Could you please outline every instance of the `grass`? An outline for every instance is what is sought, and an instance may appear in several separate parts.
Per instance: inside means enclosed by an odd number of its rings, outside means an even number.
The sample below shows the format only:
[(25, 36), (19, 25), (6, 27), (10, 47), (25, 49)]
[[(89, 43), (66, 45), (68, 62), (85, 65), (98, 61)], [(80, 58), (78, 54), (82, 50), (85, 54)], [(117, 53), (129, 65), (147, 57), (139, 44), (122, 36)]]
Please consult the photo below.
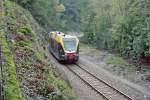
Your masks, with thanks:
[(65, 98), (68, 98), (66, 99), (56, 99), (59, 100), (76, 100), (77, 99), (72, 89), (70, 89), (70, 88), (66, 82), (67, 81), (65, 81), (59, 77), (54, 76), (53, 72), (54, 73), (59, 73), (57, 71), (53, 70), (51, 72), (47, 73), (49, 81), (51, 81), (54, 86), (55, 86), (56, 92), (58, 95), (58, 96), (61, 95)]
[[(4, 69), (4, 75), (5, 79), (4, 79), (6, 83), (4, 84), (6, 84), (5, 87), (5, 100), (11, 100), (13, 98), (15, 100), (21, 100), (21, 98), (19, 86), (16, 76), (16, 67), (13, 60), (13, 57), (9, 48), (7, 40), (4, 38), (0, 38), (2, 39), (1, 41), (4, 53), (3, 52), (5, 59), (5, 63), (3, 67)], [(5, 35), (1, 32), (0, 35), (0, 37)]]
[(126, 70), (131, 71), (131, 72), (136, 70), (136, 67), (134, 65), (130, 64), (122, 58), (120, 57), (111, 57), (107, 59), (106, 62), (108, 64), (113, 65), (113, 68), (119, 69), (119, 68), (123, 70), (123, 71)]
[(127, 62), (125, 61), (120, 57), (109, 57), (111, 58), (107, 59), (107, 64), (112, 64), (117, 66), (126, 65), (127, 65)]

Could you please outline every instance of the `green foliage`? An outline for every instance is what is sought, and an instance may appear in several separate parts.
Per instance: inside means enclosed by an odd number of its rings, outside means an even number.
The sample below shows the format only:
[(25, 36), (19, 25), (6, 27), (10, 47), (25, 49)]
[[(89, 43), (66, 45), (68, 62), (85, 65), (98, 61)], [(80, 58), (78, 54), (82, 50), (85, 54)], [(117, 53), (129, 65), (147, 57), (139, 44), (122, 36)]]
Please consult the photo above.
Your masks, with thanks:
[[(13, 56), (11, 51), (9, 47), (10, 43), (9, 45), (8, 39), (4, 36), (6, 36), (6, 30), (5, 32), (2, 30), (0, 30), (1, 31), (0, 34), (0, 42), (2, 46), (3, 54), (3, 58), (5, 61), (3, 67), (4, 83), (5, 81), (4, 86), (4, 94), (5, 100), (9, 100), (13, 98), (15, 100), (21, 100), (22, 98), (20, 92), (20, 90), (18, 82), (16, 75), (16, 65), (15, 67)], [(5, 18), (4, 19), (0, 19), (1, 23), (1, 25), (2, 23), (4, 27), (5, 26), (5, 22), (6, 23), (5, 21), (4, 24), (2, 20), (6, 20), (5, 19), (7, 15), (3, 17)], [(6, 7), (6, 4), (8, 8), (9, 7), (12, 5), (10, 3), (6, 2), (4, 2)], [(14, 19), (16, 18), (12, 15), (11, 18)], [(10, 21), (14, 24), (15, 22), (12, 20)], [(1, 27), (0, 25), (0, 29), (3, 29), (2, 25)]]
[(61, 93), (56, 92), (52, 92), (54, 93), (49, 94), (46, 99), (47, 100), (68, 100), (68, 99), (64, 97)]
[(18, 32), (23, 33), (23, 35), (29, 35), (30, 37), (30, 35), (33, 36), (34, 36), (34, 33), (29, 25), (28, 26), (24, 26), (19, 28)]
[(71, 0), (38, 0), (10, 0), (16, 2), (25, 8), (28, 9), (39, 23), (48, 30), (53, 29), (57, 29), (62, 31), (66, 31), (67, 30), (72, 31), (74, 30), (79, 31), (80, 29), (80, 12), (82, 8), (84, 8), (87, 1), (88, 0), (75, 0), (77, 1)]
[(100, 0), (75, 0), (77, 1), (71, 0), (18, 0), (14, 0), (25, 8), (31, 11), (32, 15), (36, 18), (36, 20), (48, 30), (54, 29), (64, 31), (82, 31), (86, 34), (84, 40), (89, 43), (93, 44), (99, 48), (110, 49), (117, 50), (120, 54), (130, 58), (138, 60), (139, 58), (143, 56), (145, 57), (149, 57), (150, 53), (150, 16), (149, 18), (150, 1), (148, 0), (141, 0), (143, 1), (137, 0), (124, 0), (126, 1), (118, 0), (106, 0), (108, 1)]
[(108, 64), (113, 65), (113, 69), (117, 68), (115, 69), (118, 70), (119, 69), (123, 71), (126, 70), (129, 72), (131, 71), (131, 72), (136, 70), (136, 67), (135, 66), (130, 64), (123, 59), (124, 58), (118, 57), (111, 57), (107, 59), (106, 62)]
[(48, 99), (49, 98), (48, 100), (53, 100), (52, 98), (54, 97), (55, 99), (54, 100), (59, 100), (59, 96), (60, 97), (62, 97), (60, 100), (76, 100), (76, 98), (73, 91), (69, 88), (67, 83), (59, 77), (57, 76), (58, 77), (54, 76), (54, 73), (59, 73), (55, 70), (57, 69), (53, 69), (52, 71), (47, 72), (47, 74), (49, 81), (51, 81), (54, 86), (55, 86), (56, 90), (57, 91), (53, 93), (48, 95)]
[(126, 63), (121, 57), (112, 57), (108, 59), (107, 58), (107, 62), (106, 60), (107, 64), (120, 65), (118, 66), (123, 65), (127, 65), (127, 61)]
[[(32, 17), (29, 12), (25, 10), (21, 7), (14, 3), (9, 1), (10, 0), (6, 0), (5, 3), (6, 13), (7, 17), (7, 33), (3, 34), (4, 33), (0, 33), (0, 37), (3, 36), (7, 35), (7, 40), (4, 36), (0, 42), (2, 41), (4, 49), (4, 56), (6, 60), (4, 67), (6, 71), (5, 76), (5, 99), (8, 100), (12, 100), (10, 99), (17, 100), (22, 100), (21, 96), (20, 95), (19, 85), (16, 78), (16, 66), (18, 69), (18, 71), (23, 70), (27, 71), (30, 70), (34, 70), (34, 75), (30, 77), (32, 79), (31, 82), (32, 85), (34, 85), (34, 82), (32, 82), (33, 81), (36, 81), (37, 78), (43, 82), (39, 81), (39, 83), (35, 83), (39, 85), (35, 87), (36, 91), (35, 92), (41, 93), (40, 95), (46, 96), (48, 92), (49, 93), (53, 92), (54, 88), (56, 93), (51, 94), (52, 100), (63, 100), (67, 100), (68, 97), (70, 100), (74, 100), (75, 97), (73, 91), (68, 86), (66, 82), (55, 76), (53, 72), (50, 71), (53, 69), (48, 69), (48, 73), (47, 77), (44, 77), (45, 73), (46, 68), (47, 69), (49, 61), (47, 65), (45, 58), (44, 60), (44, 53), (39, 51), (37, 48), (41, 45), (39, 45), (37, 40), (39, 39), (39, 41), (43, 39), (44, 38), (41, 38), (43, 34), (40, 34), (43, 32), (40, 27), (36, 23), (36, 22)], [(58, 3), (54, 1), (55, 2), (57, 6), (53, 9), (56, 9), (58, 13), (64, 12), (65, 8), (61, 5), (57, 5)], [(24, 4), (29, 3), (30, 0), (21, 0), (23, 1), (18, 0), (24, 5), (24, 7), (30, 6)], [(36, 1), (40, 4), (44, 3), (42, 7), (45, 7), (45, 1), (38, 0)], [(26, 74), (22, 73), (24, 82), (25, 80), (26, 82), (28, 78), (29, 77), (23, 76)], [(51, 83), (53, 83), (55, 87), (52, 86)], [(9, 46), (13, 47), (11, 48), (11, 52)], [(47, 0), (46, 4), (49, 4)], [(50, 80), (46, 79), (50, 77)], [(30, 80), (30, 79), (28, 81), (30, 84)], [(46, 14), (44, 13), (42, 12), (42, 14)], [(55, 72), (55, 74), (57, 73), (59, 72)]]
[[(150, 4), (149, 0), (144, 0), (140, 1), (134, 0), (133, 1), (127, 0), (124, 1), (120, 0), (109, 0), (105, 1), (101, 0), (88, 0), (89, 3), (87, 4), (86, 8), (83, 9), (83, 13), (81, 13), (82, 21), (81, 19), (82, 29), (85, 33), (85, 37), (88, 42), (94, 44), (99, 48), (112, 49), (119, 51), (120, 54), (131, 58), (137, 60), (141, 57), (149, 57), (150, 53), (150, 37), (149, 32), (150, 34), (150, 19), (148, 11), (150, 6)], [(93, 17), (93, 12), (95, 15), (95, 17)], [(85, 10), (89, 10), (87, 11), (85, 13)]]
[[(5, 60), (4, 69), (5, 72), (4, 72), (6, 84), (5, 87), (5, 100), (10, 100), (10, 98), (14, 98), (14, 100), (21, 100), (21, 98), (19, 86), (16, 76), (16, 67), (13, 60), (13, 57), (9, 48), (7, 40), (4, 38), (3, 37), (1, 41), (3, 48)], [(0, 37), (4, 36), (4, 34), (2, 33), (0, 33)]]

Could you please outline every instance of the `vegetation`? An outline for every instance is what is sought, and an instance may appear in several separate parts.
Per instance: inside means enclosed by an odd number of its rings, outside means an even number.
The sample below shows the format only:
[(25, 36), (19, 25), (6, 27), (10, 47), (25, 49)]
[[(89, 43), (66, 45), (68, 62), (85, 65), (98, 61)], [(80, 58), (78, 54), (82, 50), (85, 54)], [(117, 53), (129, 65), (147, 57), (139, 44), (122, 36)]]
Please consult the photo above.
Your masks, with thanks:
[(5, 79), (4, 80), (6, 81), (5, 86), (5, 100), (11, 100), (9, 99), (14, 98), (16, 100), (20, 100), (21, 98), (19, 86), (16, 76), (16, 66), (15, 66), (13, 58), (12, 53), (9, 48), (9, 44), (6, 38), (4, 36), (4, 33), (1, 32), (0, 35), (0, 37), (4, 37), (4, 38), (0, 38), (2, 39), (1, 41), (4, 53), (5, 61), (5, 63), (3, 67), (4, 69), (4, 75)]
[(107, 59), (106, 62), (108, 64), (112, 65), (112, 69), (115, 70), (119, 70), (123, 72), (128, 71), (129, 72), (133, 72), (134, 71), (135, 72), (136, 71), (136, 67), (134, 65), (130, 64), (123, 59), (124, 58), (118, 57), (111, 57)]
[[(21, 87), (21, 80), (25, 80), (26, 85), (29, 89), (28, 84), (34, 87), (33, 92), (38, 93), (36, 94), (41, 95), (47, 99), (57, 99), (61, 98), (68, 99), (76, 99), (72, 91), (60, 77), (54, 75), (55, 71), (53, 69), (52, 65), (45, 59), (44, 52), (40, 52), (40, 46), (47, 42), (47, 35), (43, 29), (37, 24), (37, 22), (44, 28), (48, 31), (53, 30), (67, 31), (71, 31), (84, 32), (84, 42), (94, 45), (98, 48), (106, 49), (115, 51), (122, 56), (126, 57), (139, 62), (149, 63), (150, 59), (150, 15), (149, 11), (150, 7), (150, 0), (5, 0), (5, 6), (6, 14), (5, 19), (7, 20), (6, 24), (7, 32), (2, 31), (1, 29), (0, 36), (6, 36), (6, 38), (1, 39), (4, 50), (4, 54), (6, 61), (5, 67), (6, 75), (6, 99), (15, 98), (15, 100), (21, 99), (19, 86)], [(113, 64), (116, 66), (126, 65), (127, 64), (122, 58), (118, 57), (119, 58), (114, 57), (107, 60), (107, 64)], [(31, 71), (31, 77), (29, 77), (25, 74), (18, 74), (23, 70), (27, 71), (25, 72)], [(28, 95), (29, 99), (37, 96)], [(17, 3), (23, 7), (18, 6), (16, 3)], [(33, 16), (36, 20), (36, 21), (31, 17)], [(31, 14), (27, 11), (25, 10), (29, 10)], [(149, 71), (146, 72), (149, 74)], [(21, 8), (24, 7), (25, 9)], [(124, 68), (124, 66), (121, 67)]]
[(43, 43), (44, 38), (42, 38), (41, 33), (45, 34), (44, 33), (44, 30), (38, 25), (29, 12), (21, 7), (15, 3), (8, 0), (5, 0), (5, 24), (7, 24), (5, 32), (4, 32), (2, 27), (3, 25), (0, 28), (2, 29), (0, 33), (0, 37), (4, 37), (0, 41), (0, 43), (2, 43), (4, 54), (5, 62), (4, 66), (5, 86), (5, 100), (11, 100), (13, 97), (13, 100), (18, 100), (27, 99), (27, 100), (40, 98), (41, 97), (45, 100), (75, 100), (76, 98), (74, 93), (70, 88), (67, 83), (63, 80), (55, 69), (55, 67), (50, 61), (45, 58), (45, 56), (44, 52), (42, 52), (40, 48)]
[(90, 8), (89, 12), (85, 12), (83, 13), (82, 26), (83, 30), (86, 34), (86, 40), (100, 48), (111, 49), (117, 50), (120, 54), (134, 59), (137, 60), (142, 57), (149, 57), (150, 51), (150, 41), (149, 43), (150, 37), (150, 26), (149, 28), (150, 22), (150, 18), (148, 10), (150, 6), (150, 4), (149, 0), (123, 0), (125, 1), (119, 0), (106, 0), (108, 1), (100, 0), (89, 0), (89, 4), (86, 9)]
[(38, 0), (12, 0), (10, 1), (14, 1), (21, 5), (25, 8), (29, 10), (35, 18), (42, 26), (48, 30), (53, 30), (58, 29), (63, 31), (68, 30), (74, 30), (78, 31), (80, 28), (80, 13), (79, 13), (83, 4), (87, 1), (85, 0), (75, 0), (77, 1), (71, 0)]
[(110, 50), (114, 50), (118, 52), (122, 55), (126, 57), (129, 57), (137, 61), (141, 58), (148, 58), (149, 60), (150, 52), (150, 16), (149, 12), (150, 6), (150, 1), (148, 0), (123, 0), (125, 1), (119, 0), (75, 0), (77, 1), (71, 0), (44, 0), (46, 1), (40, 0), (14, 0), (18, 3), (24, 7), (24, 8), (29, 9), (38, 22), (49, 30), (54, 29), (66, 31), (83, 31), (85, 34), (85, 42), (87, 42), (93, 44), (99, 48), (109, 49)]
[(0, 23), (1, 21), (0, 26), (0, 44), (2, 47), (3, 54), (2, 55), (3, 58), (1, 58), (5, 60), (4, 61), (2, 68), (3, 66), (3, 78), (0, 74), (0, 79), (3, 80), (4, 84), (5, 84), (4, 89), (4, 94), (5, 100), (9, 100), (13, 98), (16, 100), (18, 100), (22, 99), (21, 95), (18, 81), (16, 75), (16, 67), (14, 61), (14, 57), (9, 47), (10, 47), (10, 45), (7, 35), (6, 36), (7, 32), (5, 31), (5, 27), (6, 23), (4, 21), (6, 16), (5, 16), (4, 12), (0, 12), (1, 13), (2, 13), (4, 14), (0, 16)]

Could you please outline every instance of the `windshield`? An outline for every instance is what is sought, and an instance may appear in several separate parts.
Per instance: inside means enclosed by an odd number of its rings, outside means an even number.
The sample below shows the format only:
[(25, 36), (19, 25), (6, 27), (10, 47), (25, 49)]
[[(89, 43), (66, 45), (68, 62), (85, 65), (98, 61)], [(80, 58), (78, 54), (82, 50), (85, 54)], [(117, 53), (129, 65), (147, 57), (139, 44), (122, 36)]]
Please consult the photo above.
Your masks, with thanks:
[(74, 38), (64, 38), (63, 41), (65, 50), (68, 51), (76, 51), (76, 39)]

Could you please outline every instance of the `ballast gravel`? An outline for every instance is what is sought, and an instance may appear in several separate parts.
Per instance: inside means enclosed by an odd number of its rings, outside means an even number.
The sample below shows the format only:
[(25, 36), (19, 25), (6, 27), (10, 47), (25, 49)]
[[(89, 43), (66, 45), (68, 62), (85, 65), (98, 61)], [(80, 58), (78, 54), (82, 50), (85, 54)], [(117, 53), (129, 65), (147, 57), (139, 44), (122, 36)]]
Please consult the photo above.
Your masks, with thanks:
[(67, 78), (67, 82), (68, 81), (70, 85), (73, 89), (77, 95), (79, 100), (104, 100), (102, 97), (93, 90), (92, 91), (91, 87), (87, 86), (84, 82), (71, 72), (67, 68), (65, 65), (58, 63), (52, 55), (49, 55), (49, 56), (53, 62), (53, 64), (55, 64), (62, 75), (63, 77)]

